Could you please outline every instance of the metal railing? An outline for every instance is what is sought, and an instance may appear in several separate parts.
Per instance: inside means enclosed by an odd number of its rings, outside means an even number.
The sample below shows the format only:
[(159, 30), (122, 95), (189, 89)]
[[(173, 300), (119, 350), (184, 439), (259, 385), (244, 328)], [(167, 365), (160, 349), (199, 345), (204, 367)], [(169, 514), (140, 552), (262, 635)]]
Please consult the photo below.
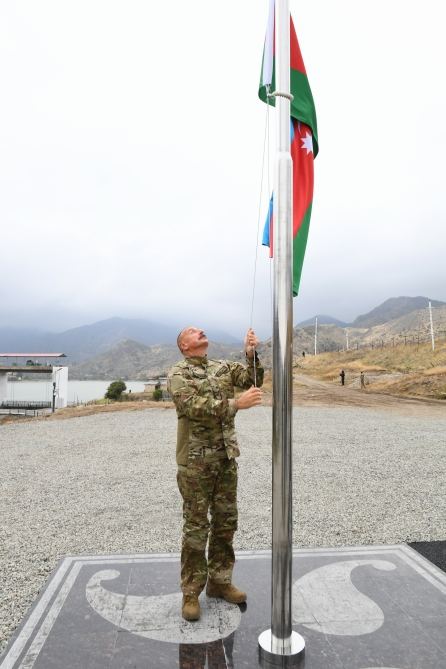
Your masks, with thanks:
[(52, 408), (52, 404), (51, 401), (26, 401), (7, 400), (0, 402), (0, 409), (11, 409), (34, 410), (38, 410)]

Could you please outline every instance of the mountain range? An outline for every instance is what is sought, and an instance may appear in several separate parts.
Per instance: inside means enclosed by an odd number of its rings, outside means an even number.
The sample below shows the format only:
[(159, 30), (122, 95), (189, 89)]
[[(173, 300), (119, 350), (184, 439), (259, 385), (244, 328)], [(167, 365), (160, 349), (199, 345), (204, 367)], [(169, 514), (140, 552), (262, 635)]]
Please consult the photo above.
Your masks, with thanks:
[[(4, 352), (30, 352), (45, 351), (63, 352), (67, 354), (70, 368), (70, 378), (85, 379), (105, 379), (126, 378), (141, 379), (164, 374), (179, 357), (176, 345), (177, 332), (172, 327), (140, 319), (113, 318), (59, 333), (45, 333), (29, 329), (0, 328), (0, 350)], [(327, 315), (318, 315), (318, 351), (337, 350), (346, 346), (347, 332), (350, 347), (373, 343), (382, 344), (404, 337), (427, 337), (429, 332), (428, 298), (419, 296), (391, 298), (367, 313), (359, 316), (349, 324)], [(242, 343), (227, 333), (215, 330), (207, 330), (210, 343), (209, 356), (219, 358), (242, 359)], [(315, 317), (298, 324), (294, 329), (294, 350), (298, 356), (304, 351), (311, 353), (314, 349)], [(446, 302), (431, 300), (435, 313), (435, 327), (439, 330), (443, 328), (446, 337)], [(271, 342), (269, 339), (258, 348), (266, 365), (271, 365)]]
[[(0, 328), (0, 352), (64, 352), (69, 359), (70, 363), (78, 363), (90, 359), (107, 351), (123, 340), (133, 340), (147, 346), (175, 344), (178, 333), (177, 329), (170, 326), (142, 319), (128, 319), (116, 317), (78, 327), (59, 333), (50, 333), (31, 329), (7, 328)], [(220, 342), (234, 345), (238, 344), (238, 339), (225, 332), (213, 329), (209, 329), (207, 333), (210, 339)]]
[[(181, 356), (176, 345), (147, 346), (132, 340), (123, 340), (105, 352), (91, 359), (70, 367), (70, 378), (86, 380), (91, 379), (99, 379), (112, 380), (118, 378), (137, 380), (143, 380), (160, 376), (165, 376), (172, 365), (179, 360)], [(209, 345), (209, 357), (220, 359), (242, 360), (244, 356), (241, 343), (238, 348), (233, 345), (216, 343), (211, 341)]]
[(427, 309), (430, 300), (432, 307), (436, 308), (446, 306), (445, 302), (434, 300), (420, 296), (415, 297), (406, 297), (390, 298), (380, 305), (369, 312), (359, 316), (351, 323), (351, 327), (367, 328), (386, 323), (418, 310)]
[(383, 324), (417, 310), (427, 309), (430, 301), (434, 308), (446, 306), (445, 302), (440, 301), (421, 296), (413, 297), (402, 296), (387, 299), (387, 300), (367, 313), (358, 316), (353, 322), (349, 323), (342, 321), (328, 315), (317, 315), (311, 318), (298, 323), (297, 327), (302, 328), (308, 326), (314, 326), (316, 316), (318, 320), (318, 325), (335, 325), (341, 327), (368, 328), (377, 325)]

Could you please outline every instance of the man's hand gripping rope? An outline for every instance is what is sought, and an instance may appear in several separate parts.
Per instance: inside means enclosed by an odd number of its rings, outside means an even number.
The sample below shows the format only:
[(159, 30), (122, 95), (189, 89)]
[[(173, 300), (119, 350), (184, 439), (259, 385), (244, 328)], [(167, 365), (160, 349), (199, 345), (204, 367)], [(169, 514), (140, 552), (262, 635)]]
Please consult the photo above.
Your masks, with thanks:
[(255, 350), (259, 343), (259, 341), (252, 328), (249, 328), (244, 340), (244, 347), (245, 353), (248, 359), (254, 359), (254, 386), (241, 394), (235, 401), (236, 408), (239, 410), (248, 409), (252, 407), (260, 405), (262, 400), (262, 391), (256, 387), (256, 371)]

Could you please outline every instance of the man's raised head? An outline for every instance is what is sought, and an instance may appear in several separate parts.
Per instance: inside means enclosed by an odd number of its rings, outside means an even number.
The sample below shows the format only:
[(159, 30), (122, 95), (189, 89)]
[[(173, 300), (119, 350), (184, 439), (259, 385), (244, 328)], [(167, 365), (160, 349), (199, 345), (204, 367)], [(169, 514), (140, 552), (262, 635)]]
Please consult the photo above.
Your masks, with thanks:
[(203, 330), (193, 326), (189, 326), (181, 330), (177, 338), (177, 345), (182, 354), (186, 357), (202, 357), (207, 354), (208, 344), (208, 340)]

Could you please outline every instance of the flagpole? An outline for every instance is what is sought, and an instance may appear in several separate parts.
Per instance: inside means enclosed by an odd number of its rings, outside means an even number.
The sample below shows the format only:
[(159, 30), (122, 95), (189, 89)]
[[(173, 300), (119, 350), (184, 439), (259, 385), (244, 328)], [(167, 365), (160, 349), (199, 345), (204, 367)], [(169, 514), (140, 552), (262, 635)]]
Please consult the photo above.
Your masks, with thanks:
[(289, 0), (275, 0), (275, 40), (276, 44), (275, 93), (278, 124), (275, 169), (273, 228), (274, 271), (273, 326), (273, 424), (272, 447), (272, 578), (271, 601), (271, 629), (264, 631), (259, 637), (259, 647), (260, 657), (268, 662), (282, 667), (294, 666), (302, 660), (305, 647), (304, 639), (292, 630), (291, 590), (292, 586), (292, 326), (293, 322), (292, 267), (292, 162), (290, 148), (290, 21)]

